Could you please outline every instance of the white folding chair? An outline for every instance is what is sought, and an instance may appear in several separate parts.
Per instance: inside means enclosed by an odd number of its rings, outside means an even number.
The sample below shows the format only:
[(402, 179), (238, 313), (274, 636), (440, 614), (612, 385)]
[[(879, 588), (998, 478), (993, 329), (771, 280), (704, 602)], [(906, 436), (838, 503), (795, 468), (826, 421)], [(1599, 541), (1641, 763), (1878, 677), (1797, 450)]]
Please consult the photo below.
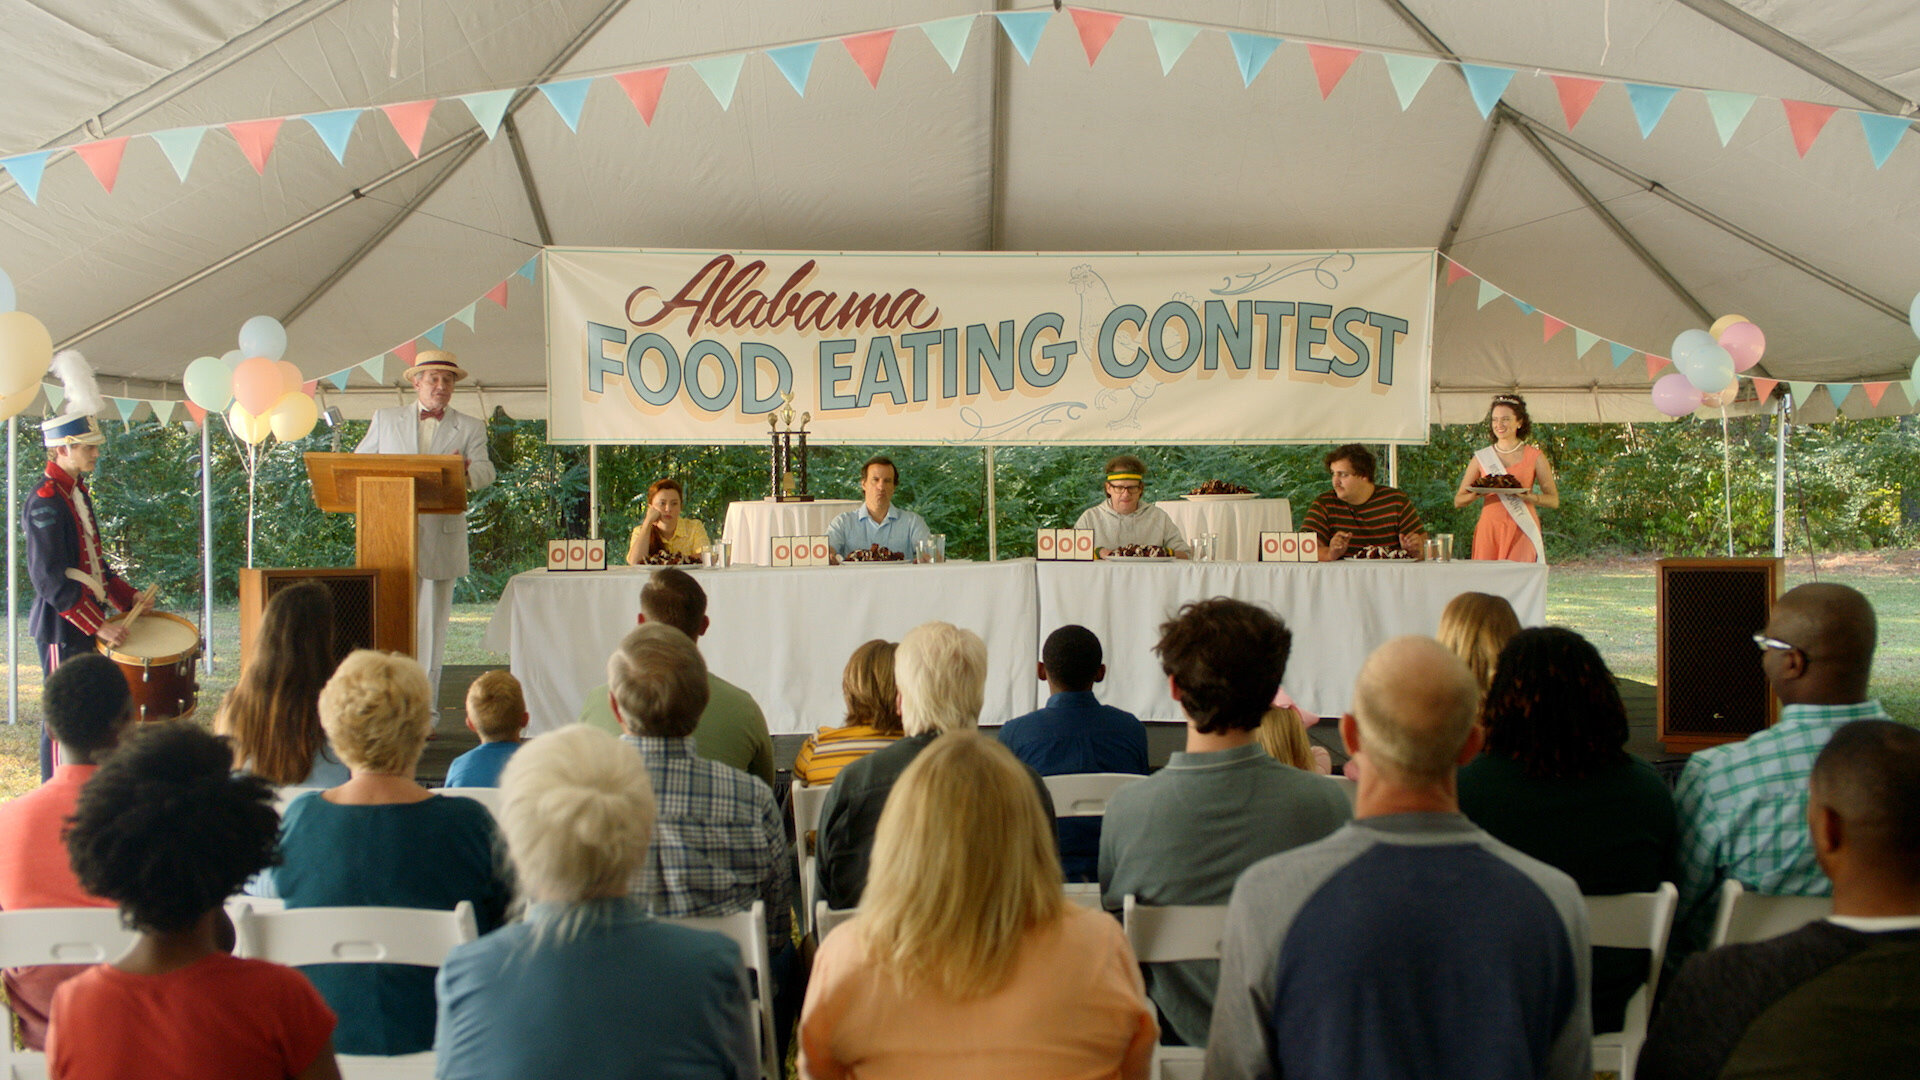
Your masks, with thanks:
[(273, 788), (274, 803), (275, 811), (283, 817), (293, 801), (303, 795), (324, 789), (291, 785), (286, 785)]
[(756, 900), (748, 911), (724, 916), (688, 916), (668, 918), (664, 921), (687, 927), (718, 933), (734, 941), (740, 948), (743, 959), (755, 981), (758, 997), (754, 1008), (758, 1017), (756, 1047), (761, 1064), (763, 1080), (783, 1080), (783, 1063), (779, 1061), (774, 1021), (772, 978), (764, 902)]
[(1066, 900), (1071, 904), (1099, 911), (1102, 905), (1102, 892), (1098, 882), (1069, 882), (1062, 885)]
[(851, 919), (858, 914), (858, 909), (831, 909), (825, 900), (815, 902), (814, 921), (819, 940), (823, 941), (832, 930)]
[(494, 787), (444, 787), (431, 790), (438, 795), (467, 798), (481, 803), (497, 821), (500, 813), (502, 800), (501, 789)]
[[(262, 910), (242, 901), (236, 921), (237, 955), (293, 966), (336, 963), (388, 963), (438, 968), (454, 946), (477, 939), (477, 923), (472, 902), (463, 901), (451, 911), (384, 907), (323, 907)], [(431, 1080), (434, 1074), (434, 1055), (428, 1051), (396, 1056), (339, 1055), (337, 1059), (343, 1080)]]
[(803, 917), (808, 921), (808, 932), (818, 932), (812, 920), (817, 883), (815, 870), (816, 852), (815, 834), (818, 829), (822, 809), (831, 785), (807, 785), (795, 780), (791, 784), (790, 795), (795, 827), (793, 850), (796, 856), (801, 894)]
[(1791, 932), (1832, 914), (1832, 897), (1774, 896), (1748, 892), (1739, 881), (1728, 879), (1722, 885), (1709, 947), (1766, 940)]
[[(1200, 960), (1219, 959), (1227, 912), (1226, 905), (1190, 905), (1155, 907), (1139, 904), (1133, 894), (1123, 898), (1123, 922), (1128, 939), (1140, 963), (1162, 963)], [(1158, 1080), (1197, 1080), (1203, 1073), (1205, 1047), (1156, 1046), (1153, 1073)]]
[(1131, 784), (1146, 779), (1142, 775), (1127, 773), (1076, 773), (1041, 777), (1052, 798), (1056, 817), (1095, 817), (1104, 815), (1108, 801), (1115, 792)]
[(1664, 882), (1653, 892), (1586, 897), (1591, 946), (1648, 949), (1651, 953), (1646, 981), (1626, 1005), (1624, 1026), (1620, 1032), (1594, 1033), (1592, 1071), (1617, 1073), (1621, 1080), (1633, 1080), (1641, 1045), (1645, 1042), (1651, 1006), (1677, 905), (1678, 891), (1672, 882)]
[[(92, 907), (88, 908), (58, 908), (0, 911), (0, 968), (27, 967), (56, 964), (95, 964), (109, 962), (128, 950), (138, 935), (123, 926), (117, 907)], [(0, 1076), (16, 1080), (43, 1080), (49, 1074), (45, 1056), (38, 1051), (13, 1050), (11, 1037), (0, 1038)]]

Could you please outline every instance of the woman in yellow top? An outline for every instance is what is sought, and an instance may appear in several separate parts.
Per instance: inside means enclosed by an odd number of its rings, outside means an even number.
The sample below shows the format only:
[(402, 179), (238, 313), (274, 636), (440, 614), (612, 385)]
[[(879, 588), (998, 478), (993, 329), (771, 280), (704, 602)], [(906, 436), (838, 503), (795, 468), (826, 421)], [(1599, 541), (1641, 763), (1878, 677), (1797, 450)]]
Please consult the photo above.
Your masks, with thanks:
[(792, 773), (795, 779), (808, 786), (829, 785), (845, 766), (871, 752), (889, 746), (904, 735), (894, 675), (895, 643), (876, 638), (856, 647), (843, 672), (843, 694), (846, 704), (846, 725), (839, 727), (820, 727), (814, 735), (809, 736), (793, 762)]
[(627, 559), (629, 565), (643, 565), (649, 557), (662, 550), (681, 556), (697, 556), (711, 545), (702, 523), (697, 520), (680, 516), (684, 500), (683, 489), (678, 481), (668, 478), (655, 481), (647, 490), (647, 509), (642, 523), (632, 531)]

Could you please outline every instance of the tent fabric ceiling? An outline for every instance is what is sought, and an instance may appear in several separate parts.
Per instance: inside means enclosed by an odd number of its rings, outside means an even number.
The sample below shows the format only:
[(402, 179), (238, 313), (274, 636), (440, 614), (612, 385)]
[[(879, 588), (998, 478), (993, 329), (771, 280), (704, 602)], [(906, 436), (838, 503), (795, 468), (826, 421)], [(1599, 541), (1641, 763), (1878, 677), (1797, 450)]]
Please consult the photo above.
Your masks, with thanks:
[[(1068, 14), (1057, 14), (1024, 64), (990, 18), (977, 18), (956, 71), (917, 30), (896, 34), (877, 90), (838, 45), (821, 48), (803, 98), (764, 55), (750, 55), (726, 110), (684, 62), (983, 12), (958, 0), (759, 0), (720, 6), (641, 0), (397, 0), (366, 0), (159, 0), (103, 7), (92, 0), (0, 0), (9, 33), (0, 42), (0, 157), (120, 135), (438, 97), (418, 163), (378, 112), (361, 117), (341, 166), (304, 122), (287, 123), (261, 176), (222, 131), (209, 131), (185, 183), (151, 140), (132, 141), (111, 195), (73, 153), (53, 156), (34, 205), (12, 183), (0, 184), (0, 257), (26, 309), (91, 357), (109, 394), (171, 398), (190, 359), (226, 351), (249, 315), (290, 316), (291, 358), (310, 376), (347, 367), (421, 334), (506, 278), (543, 244), (775, 250), (1251, 250), (1436, 246), (1509, 293), (1582, 329), (1661, 355), (1678, 331), (1739, 311), (1767, 330), (1766, 376), (1802, 381), (1905, 380), (1919, 348), (1902, 314), (1920, 281), (1920, 141), (1909, 139), (1876, 171), (1858, 124), (1838, 115), (1803, 160), (1794, 149), (1780, 98), (1911, 114), (1920, 86), (1920, 7), (1895, 0), (1566, 0), (1253, 2), (1134, 0), (1123, 13), (1287, 38), (1251, 86), (1243, 86), (1225, 33), (1203, 32), (1165, 76), (1144, 20), (1126, 18), (1091, 69)], [(1651, 418), (1644, 362), (1614, 367), (1604, 346), (1575, 358), (1570, 331), (1543, 343), (1539, 317), (1442, 279), (1435, 311), (1434, 419), (1477, 420), (1492, 389), (1522, 388), (1545, 420)], [(475, 334), (456, 324), (447, 335), (490, 407), (543, 415), (544, 334), (537, 291), (516, 277), (508, 309), (481, 304)], [(1363, 56), (1324, 102), (1301, 39), (1521, 67), (1492, 120), (1482, 120), (1457, 69), (1443, 65), (1404, 112), (1379, 56)], [(534, 93), (490, 142), (453, 95), (674, 64), (651, 126), (610, 82), (595, 83), (575, 133)], [(1681, 93), (1651, 137), (1643, 138), (1624, 90), (1609, 85), (1570, 134), (1551, 81), (1532, 69), (1762, 95), (1725, 148), (1700, 93)], [(393, 399), (360, 374), (329, 401), (358, 416)], [(1684, 208), (1695, 206), (1871, 298), (1863, 300)], [(1739, 23), (1800, 46), (1820, 64), (1796, 64), (1737, 31)], [(1637, 254), (1567, 181), (1583, 187), (1647, 255)], [(1853, 71), (1852, 94), (1807, 67)], [(1878, 411), (1911, 408), (1897, 389)]]

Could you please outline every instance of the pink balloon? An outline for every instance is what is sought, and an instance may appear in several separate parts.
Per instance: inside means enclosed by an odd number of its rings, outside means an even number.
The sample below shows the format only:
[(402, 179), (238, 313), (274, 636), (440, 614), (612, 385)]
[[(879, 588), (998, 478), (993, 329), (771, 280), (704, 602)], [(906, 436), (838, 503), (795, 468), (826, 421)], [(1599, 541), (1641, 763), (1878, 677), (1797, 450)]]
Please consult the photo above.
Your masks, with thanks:
[(248, 414), (255, 417), (263, 416), (285, 393), (284, 377), (276, 362), (262, 357), (244, 359), (235, 369), (233, 375), (234, 397), (245, 409)]
[(282, 380), (282, 392), (303, 393), (304, 376), (296, 365), (289, 361), (281, 360), (276, 362), (276, 367), (280, 373)]
[(1675, 372), (1664, 376), (1655, 382), (1651, 391), (1652, 401), (1657, 409), (1668, 416), (1678, 417), (1691, 413), (1701, 407), (1704, 395), (1682, 374)]
[(1738, 322), (1730, 325), (1723, 330), (1718, 339), (1719, 344), (1733, 357), (1736, 371), (1747, 371), (1756, 365), (1762, 357), (1767, 341), (1760, 327), (1751, 322)]

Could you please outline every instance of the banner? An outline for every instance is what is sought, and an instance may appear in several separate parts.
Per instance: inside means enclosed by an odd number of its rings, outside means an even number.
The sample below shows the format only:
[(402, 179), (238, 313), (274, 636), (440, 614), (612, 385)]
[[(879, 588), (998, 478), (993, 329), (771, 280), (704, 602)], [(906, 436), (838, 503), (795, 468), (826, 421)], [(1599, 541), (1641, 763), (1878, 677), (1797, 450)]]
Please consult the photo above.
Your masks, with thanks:
[(788, 405), (816, 442), (922, 444), (1418, 443), (1426, 441), (1436, 252), (1426, 250), (1193, 254), (761, 253), (549, 248), (546, 253), (549, 440), (558, 443), (758, 443)]

